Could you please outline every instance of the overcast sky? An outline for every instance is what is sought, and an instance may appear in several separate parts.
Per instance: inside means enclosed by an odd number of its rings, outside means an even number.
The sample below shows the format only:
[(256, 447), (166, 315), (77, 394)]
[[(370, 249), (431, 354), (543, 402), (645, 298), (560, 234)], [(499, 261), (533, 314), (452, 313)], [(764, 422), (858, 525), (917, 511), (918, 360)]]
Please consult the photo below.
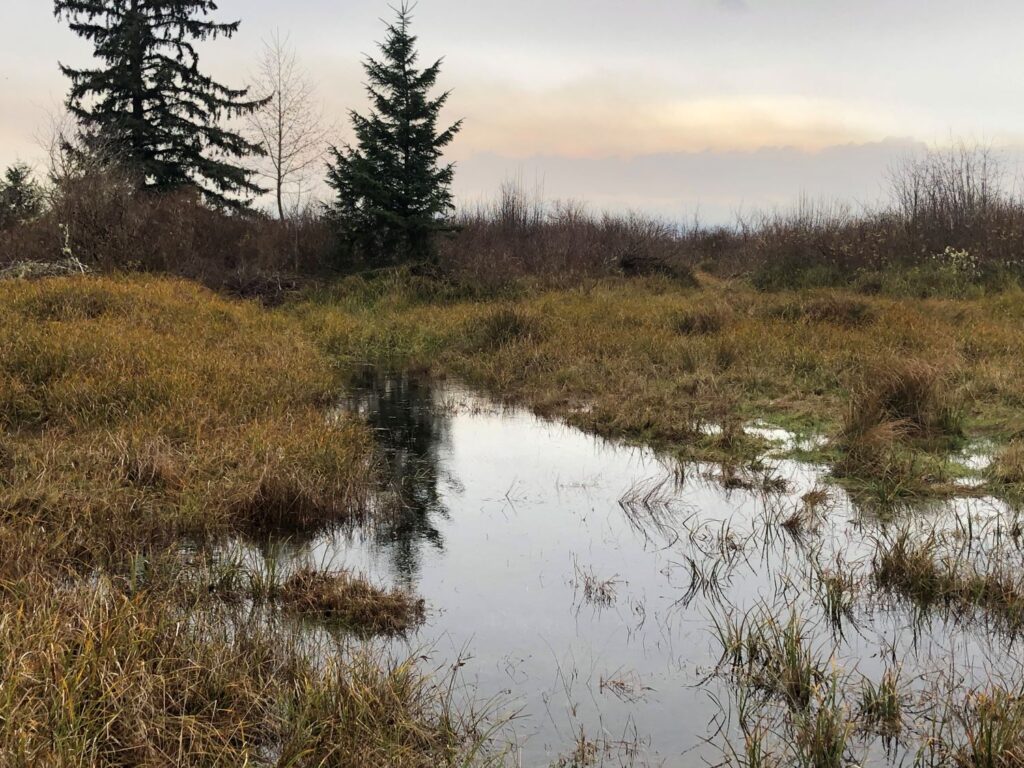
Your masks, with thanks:
[[(505, 177), (517, 176), (551, 196), (582, 198), (599, 208), (641, 208), (672, 216), (723, 220), (734, 211), (789, 204), (802, 195), (870, 201), (882, 194), (884, 170), (893, 158), (919, 145), (962, 136), (1006, 147), (1011, 162), (1024, 142), (1024, 2), (1005, 0), (601, 0), (420, 0), (414, 23), (425, 59), (445, 56), (442, 84), (454, 89), (448, 116), (467, 120), (450, 156), (460, 164), (455, 191), (466, 202), (489, 197)], [(275, 29), (288, 33), (318, 84), (327, 112), (338, 119), (338, 141), (346, 140), (345, 109), (364, 107), (359, 60), (380, 38), (387, 3), (369, 0), (221, 0), (219, 17), (244, 21), (238, 36), (203, 48), (205, 69), (232, 85), (245, 82), (264, 38)], [(39, 159), (37, 140), (66, 90), (56, 63), (88, 64), (89, 48), (53, 18), (50, 0), (0, 0), (0, 163)]]

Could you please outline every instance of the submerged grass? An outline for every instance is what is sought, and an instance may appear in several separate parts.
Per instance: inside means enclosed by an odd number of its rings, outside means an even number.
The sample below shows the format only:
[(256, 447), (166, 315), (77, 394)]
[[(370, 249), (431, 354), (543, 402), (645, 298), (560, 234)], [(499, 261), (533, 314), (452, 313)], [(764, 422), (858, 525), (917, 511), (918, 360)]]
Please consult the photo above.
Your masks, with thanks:
[(1016, 632), (1024, 625), (1024, 585), (1013, 570), (998, 562), (984, 571), (970, 558), (946, 551), (937, 536), (919, 537), (903, 531), (891, 541), (880, 545), (873, 564), (873, 577), (878, 587), (907, 597), (923, 608), (943, 608), (962, 614), (980, 610)]

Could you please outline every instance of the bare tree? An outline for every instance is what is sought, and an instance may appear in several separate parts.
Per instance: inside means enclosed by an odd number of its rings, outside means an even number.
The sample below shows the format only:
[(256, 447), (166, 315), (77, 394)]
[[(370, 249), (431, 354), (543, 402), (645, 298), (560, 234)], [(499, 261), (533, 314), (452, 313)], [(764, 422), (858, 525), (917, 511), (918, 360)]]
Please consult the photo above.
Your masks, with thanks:
[(271, 182), (280, 219), (286, 218), (286, 196), (290, 190), (301, 197), (309, 171), (323, 160), (329, 129), (325, 126), (322, 108), (316, 98), (315, 87), (298, 63), (296, 54), (287, 37), (275, 32), (265, 43), (254, 78), (253, 90), (256, 98), (269, 98), (267, 104), (248, 118), (255, 140), (266, 149), (265, 167), (259, 171)]

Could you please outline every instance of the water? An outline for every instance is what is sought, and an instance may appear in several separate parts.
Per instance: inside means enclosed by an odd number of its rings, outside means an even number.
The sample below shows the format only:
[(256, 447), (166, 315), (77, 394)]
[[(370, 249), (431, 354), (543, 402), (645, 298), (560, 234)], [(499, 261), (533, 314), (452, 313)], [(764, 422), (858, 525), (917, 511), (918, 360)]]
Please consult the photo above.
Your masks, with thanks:
[[(982, 623), (921, 614), (902, 601), (864, 592), (849, 615), (830, 621), (822, 584), (829, 573), (844, 571), (865, 583), (876, 538), (902, 523), (859, 509), (835, 488), (820, 521), (803, 534), (788, 534), (780, 523), (802, 506), (801, 496), (822, 484), (822, 468), (780, 461), (769, 472), (786, 480), (787, 491), (723, 489), (711, 467), (682, 467), (650, 450), (609, 442), (516, 409), (503, 408), (460, 387), (405, 376), (373, 380), (344, 404), (375, 427), (391, 480), (403, 504), (395, 517), (362, 536), (326, 536), (306, 545), (305, 556), (362, 573), (379, 583), (408, 586), (428, 601), (429, 619), (415, 635), (395, 642), (395, 653), (422, 653), (436, 669), (457, 664), (473, 698), (500, 701), (499, 714), (514, 716), (503, 735), (522, 766), (546, 766), (571, 750), (582, 732), (598, 746), (594, 765), (696, 766), (721, 762), (725, 743), (741, 739), (734, 691), (719, 664), (723, 650), (714, 628), (728, 617), (761, 610), (786, 619), (792, 610), (808, 618), (808, 643), (826, 664), (878, 681), (887, 668), (901, 664), (910, 695), (921, 696), (944, 685), (965, 686), (991, 678), (1021, 680), (1020, 667), (1005, 650), (1014, 641)], [(1001, 521), (1010, 512), (994, 501), (971, 501), (912, 512), (913, 525), (950, 529), (958, 516)], [(854, 747), (863, 760), (897, 763), (913, 757), (914, 739), (896, 746), (866, 737)], [(775, 488), (753, 477), (751, 486)]]

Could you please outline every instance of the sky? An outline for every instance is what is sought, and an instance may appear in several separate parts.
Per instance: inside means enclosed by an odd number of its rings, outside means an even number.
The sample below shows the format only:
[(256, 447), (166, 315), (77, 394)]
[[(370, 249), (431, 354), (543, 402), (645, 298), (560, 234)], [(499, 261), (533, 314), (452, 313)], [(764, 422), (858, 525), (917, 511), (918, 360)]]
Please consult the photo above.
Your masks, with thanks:
[[(1011, 0), (629, 0), (419, 0), (414, 22), (424, 61), (445, 57), (441, 86), (453, 89), (446, 116), (466, 123), (448, 155), (457, 165), (455, 191), (461, 205), (490, 200), (503, 180), (516, 179), (547, 197), (586, 201), (597, 210), (641, 210), (672, 218), (723, 222), (738, 214), (791, 205), (804, 198), (871, 203), (884, 196), (886, 168), (906, 154), (961, 138), (996, 146), (1015, 170), (1024, 146), (1024, 3)], [(383, 0), (221, 0), (219, 18), (243, 20), (236, 38), (203, 46), (201, 63), (208, 72), (231, 85), (247, 83), (264, 40), (276, 30), (288, 35), (316, 86), (339, 143), (348, 140), (347, 110), (366, 108), (360, 62), (383, 36), (382, 18), (392, 13)], [(41, 161), (40, 144), (67, 88), (56, 64), (87, 65), (90, 49), (53, 17), (50, 0), (0, 0), (0, 163)]]

